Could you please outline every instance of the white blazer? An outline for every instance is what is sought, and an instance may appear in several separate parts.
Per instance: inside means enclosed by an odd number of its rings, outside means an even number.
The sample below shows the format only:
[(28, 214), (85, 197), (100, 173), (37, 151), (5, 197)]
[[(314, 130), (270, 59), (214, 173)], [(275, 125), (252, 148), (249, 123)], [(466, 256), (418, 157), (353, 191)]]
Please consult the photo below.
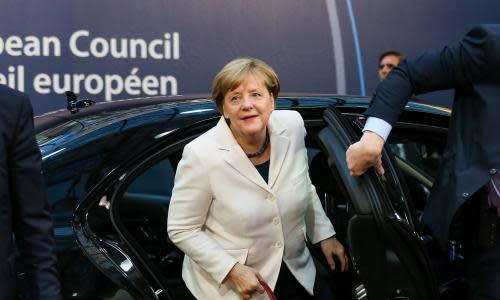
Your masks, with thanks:
[[(301, 115), (294, 111), (274, 111), (271, 115), (268, 126), (270, 133), (271, 154), (268, 184), (266, 183), (234, 138), (223, 117), (216, 126), (185, 146), (182, 159), (178, 166), (168, 216), (168, 233), (170, 238), (185, 254), (182, 275), (187, 286), (197, 299), (241, 299), (231, 282), (224, 279), (233, 266), (238, 262), (256, 269), (274, 290), (282, 261), (286, 263), (292, 273), (309, 293), (313, 294), (316, 270), (304, 240), (306, 232), (312, 242), (316, 243), (335, 234), (333, 227), (323, 210), (318, 197), (308, 175), (308, 162), (305, 144), (305, 128)], [(265, 293), (251, 299), (266, 299)]]

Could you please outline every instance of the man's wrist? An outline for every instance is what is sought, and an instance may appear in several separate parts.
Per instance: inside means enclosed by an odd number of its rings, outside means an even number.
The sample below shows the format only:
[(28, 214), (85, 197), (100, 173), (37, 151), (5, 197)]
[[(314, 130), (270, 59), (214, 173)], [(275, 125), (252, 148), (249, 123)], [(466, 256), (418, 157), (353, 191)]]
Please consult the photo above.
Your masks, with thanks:
[(362, 136), (360, 140), (368, 149), (367, 150), (371, 153), (379, 155), (382, 151), (385, 142), (383, 138), (384, 137), (382, 137), (376, 133), (371, 131), (365, 131)]
[(369, 130), (365, 130), (362, 135), (361, 139), (368, 139), (372, 141), (377, 142), (377, 144), (380, 144), (381, 142), (382, 146), (385, 142), (385, 138), (376, 132)]

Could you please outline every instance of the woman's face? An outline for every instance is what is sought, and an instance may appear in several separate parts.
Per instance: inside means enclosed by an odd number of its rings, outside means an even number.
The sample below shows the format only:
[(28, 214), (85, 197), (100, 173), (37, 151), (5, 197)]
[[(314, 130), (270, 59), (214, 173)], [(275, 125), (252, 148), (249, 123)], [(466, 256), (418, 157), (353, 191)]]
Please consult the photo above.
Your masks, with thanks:
[(230, 120), (230, 127), (237, 140), (244, 139), (251, 139), (263, 137), (270, 116), (275, 106), (273, 95), (267, 89), (263, 81), (255, 76), (249, 75), (242, 81), (240, 85), (233, 90), (226, 93), (223, 104), (223, 113), (225, 118)]

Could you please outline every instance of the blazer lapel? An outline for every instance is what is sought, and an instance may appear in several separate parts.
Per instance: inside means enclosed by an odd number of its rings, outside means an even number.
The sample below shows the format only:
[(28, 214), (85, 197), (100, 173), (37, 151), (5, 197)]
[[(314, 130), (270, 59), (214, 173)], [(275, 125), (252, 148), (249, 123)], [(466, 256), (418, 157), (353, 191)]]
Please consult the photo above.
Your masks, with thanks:
[(269, 183), (268, 183), (271, 188), (273, 187), (279, 175), (286, 156), (289, 148), (290, 142), (289, 138), (285, 134), (286, 128), (282, 124), (275, 120), (271, 117), (269, 124), (270, 134), (271, 152), (269, 176)]
[(242, 175), (267, 191), (271, 191), (268, 185), (264, 180), (255, 167), (247, 157), (242, 149), (236, 141), (232, 133), (223, 117), (222, 116), (216, 127), (217, 135), (217, 142), (221, 151), (223, 151), (223, 158), (228, 164)]

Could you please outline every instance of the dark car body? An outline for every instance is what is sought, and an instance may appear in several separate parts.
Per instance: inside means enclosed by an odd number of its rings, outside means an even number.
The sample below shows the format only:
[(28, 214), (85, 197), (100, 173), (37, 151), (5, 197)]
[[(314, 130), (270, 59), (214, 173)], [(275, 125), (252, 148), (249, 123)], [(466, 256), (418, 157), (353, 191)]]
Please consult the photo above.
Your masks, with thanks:
[[(168, 208), (176, 167), (181, 157), (184, 145), (215, 125), (220, 116), (213, 102), (200, 97), (137, 99), (97, 104), (74, 113), (59, 111), (35, 117), (37, 139), (43, 156), (43, 170), (53, 214), (60, 274), (65, 299), (191, 299), (181, 278), (182, 254), (169, 240), (166, 231)], [(370, 102), (367, 97), (325, 95), (289, 95), (277, 99), (277, 108), (296, 110), (303, 116), (307, 130), (306, 145), (308, 149), (311, 179), (316, 187), (323, 206), (336, 229), (338, 238), (346, 245), (350, 258), (350, 273), (340, 273), (325, 270), (322, 256), (315, 245), (309, 245), (318, 265), (318, 270), (328, 276), (339, 299), (363, 299), (367, 294), (370, 299), (454, 299), (463, 287), (459, 261), (449, 259), (446, 253), (436, 247), (431, 237), (421, 225), (421, 215), (445, 145), (450, 112), (446, 109), (418, 103), (409, 103), (394, 129), (383, 156), (386, 173), (382, 178), (371, 171), (359, 178), (351, 177), (345, 163), (345, 149), (358, 138), (364, 120), (362, 113)]]

